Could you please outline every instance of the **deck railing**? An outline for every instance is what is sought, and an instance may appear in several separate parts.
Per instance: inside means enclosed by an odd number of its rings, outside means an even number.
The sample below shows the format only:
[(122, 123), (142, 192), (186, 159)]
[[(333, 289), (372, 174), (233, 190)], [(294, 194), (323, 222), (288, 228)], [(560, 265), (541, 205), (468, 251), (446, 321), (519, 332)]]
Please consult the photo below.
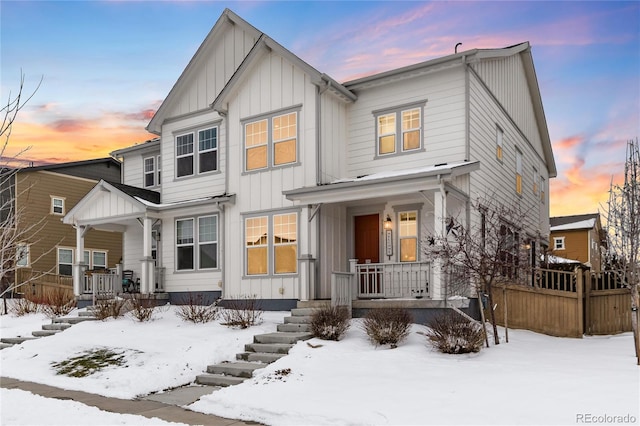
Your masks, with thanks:
[(427, 262), (402, 262), (398, 263), (379, 263), (375, 264), (369, 263), (355, 265), (356, 269), (355, 274), (359, 298), (418, 298), (429, 297), (429, 284), (431, 280), (431, 265)]
[(352, 306), (352, 302), (355, 292), (353, 283), (354, 273), (348, 272), (333, 272), (331, 278), (331, 305), (335, 307), (338, 306), (343, 306), (347, 308), (351, 317)]
[(122, 282), (121, 278), (118, 274), (106, 273), (92, 273), (84, 275), (83, 286), (83, 293), (86, 294), (114, 295), (117, 293), (122, 291)]

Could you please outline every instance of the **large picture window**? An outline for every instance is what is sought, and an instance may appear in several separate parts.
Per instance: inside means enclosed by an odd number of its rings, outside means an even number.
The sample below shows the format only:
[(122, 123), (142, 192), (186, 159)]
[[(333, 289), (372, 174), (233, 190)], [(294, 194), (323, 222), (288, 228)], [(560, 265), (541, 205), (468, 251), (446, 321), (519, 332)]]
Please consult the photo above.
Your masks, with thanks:
[(208, 215), (195, 218), (178, 219), (176, 222), (176, 266), (177, 270), (196, 270), (214, 269), (218, 268), (218, 215)]
[(395, 108), (397, 109), (379, 111), (373, 112), (376, 119), (377, 156), (384, 156), (394, 154), (409, 152), (422, 149), (422, 137), (423, 127), (422, 123), (423, 109), (423, 103), (421, 103)]
[(246, 275), (251, 276), (272, 274), (276, 275), (297, 273), (298, 253), (298, 214), (294, 212), (280, 214), (276, 213), (260, 216), (249, 217), (245, 218), (245, 233)]
[(244, 127), (245, 171), (253, 171), (297, 163), (298, 158), (297, 154), (298, 138), (298, 112), (289, 112), (282, 114), (275, 114), (257, 119), (245, 121)]
[(211, 127), (176, 136), (176, 177), (183, 177), (210, 172), (218, 170), (218, 127)]

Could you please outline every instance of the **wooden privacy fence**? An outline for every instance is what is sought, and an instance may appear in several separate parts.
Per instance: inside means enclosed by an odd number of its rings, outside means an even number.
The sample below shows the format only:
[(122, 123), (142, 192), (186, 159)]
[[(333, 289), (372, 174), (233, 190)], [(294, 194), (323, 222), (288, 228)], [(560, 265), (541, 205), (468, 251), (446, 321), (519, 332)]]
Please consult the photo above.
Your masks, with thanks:
[(585, 334), (615, 334), (631, 330), (631, 315), (629, 290), (621, 285), (613, 272), (606, 271), (598, 273), (578, 270), (571, 272), (552, 270), (537, 270), (532, 286), (513, 284), (494, 284), (493, 297), (496, 319), (499, 324), (511, 328), (525, 329), (559, 337), (581, 337)]
[(16, 283), (26, 283), (18, 288), (16, 292), (24, 295), (24, 297), (41, 299), (47, 294), (56, 291), (64, 291), (66, 296), (70, 298), (74, 298), (73, 289), (73, 282), (71, 276), (66, 276), (49, 273), (38, 272), (25, 268), (19, 268), (16, 272)]

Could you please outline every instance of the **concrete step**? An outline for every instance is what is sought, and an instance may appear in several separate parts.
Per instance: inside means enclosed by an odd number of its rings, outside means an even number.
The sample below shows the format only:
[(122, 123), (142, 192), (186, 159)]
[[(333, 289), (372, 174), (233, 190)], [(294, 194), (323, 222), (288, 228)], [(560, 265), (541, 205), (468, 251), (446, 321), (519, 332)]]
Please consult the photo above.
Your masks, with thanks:
[(277, 327), (277, 331), (280, 332), (310, 332), (311, 328), (310, 324), (306, 323), (287, 323), (285, 324), (278, 324)]
[(294, 316), (313, 316), (317, 309), (313, 308), (309, 307), (311, 308), (295, 308), (291, 310), (291, 315)]
[(54, 323), (52, 324), (48, 324), (42, 325), (42, 329), (45, 330), (59, 330), (61, 331), (71, 327), (72, 326), (71, 324), (63, 323)]
[(266, 364), (255, 362), (242, 362), (226, 362), (214, 365), (207, 366), (207, 373), (214, 374), (222, 374), (236, 377), (247, 378), (251, 378), (254, 370), (264, 368)]
[(230, 376), (219, 374), (201, 374), (196, 377), (196, 383), (203, 385), (212, 386), (219, 386), (224, 387), (234, 385), (241, 383), (246, 380), (246, 378), (242, 378)]
[(304, 332), (278, 332), (274, 333), (270, 333), (258, 335), (254, 335), (254, 343), (276, 343), (293, 344), (300, 340), (307, 340), (313, 337), (312, 333)]
[(267, 364), (274, 362), (283, 357), (287, 354), (268, 353), (244, 352), (236, 354), (236, 359), (239, 360), (251, 362), (257, 362)]
[(290, 344), (268, 343), (253, 343), (249, 344), (245, 344), (244, 350), (248, 352), (265, 353), (269, 353), (286, 354), (290, 351), (288, 350), (294, 345)]
[(13, 344), (7, 343), (0, 343), (0, 350), (10, 347), (14, 346)]
[(2, 338), (0, 339), (0, 343), (12, 344), (20, 344), (26, 341), (30, 340), (34, 340), (38, 338), (39, 337), (27, 336), (17, 336), (19, 337), (6, 338)]
[(49, 336), (62, 332), (62, 330), (38, 330), (32, 332), (32, 335), (36, 337), (45, 337)]
[(54, 323), (58, 323), (75, 324), (86, 321), (93, 321), (98, 320), (94, 317), (59, 317), (61, 318), (56, 318), (51, 321)]
[(79, 311), (78, 314), (79, 317), (95, 317), (93, 310), (88, 310), (84, 311)]
[(309, 316), (290, 316), (284, 318), (284, 323), (287, 324), (307, 324), (311, 322), (311, 317)]
[(315, 309), (329, 307), (331, 306), (331, 301), (329, 300), (311, 300), (309, 301), (298, 301), (297, 304), (297, 308), (317, 308)]

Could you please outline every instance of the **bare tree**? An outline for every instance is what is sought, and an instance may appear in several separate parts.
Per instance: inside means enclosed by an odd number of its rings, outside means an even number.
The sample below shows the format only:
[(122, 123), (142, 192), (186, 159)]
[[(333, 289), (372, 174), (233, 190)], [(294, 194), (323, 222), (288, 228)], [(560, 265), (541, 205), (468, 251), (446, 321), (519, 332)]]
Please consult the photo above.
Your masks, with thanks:
[(469, 286), (470, 281), (479, 301), (485, 300), (489, 309), (495, 344), (500, 344), (494, 309), (494, 303), (492, 291), (495, 284), (502, 283), (526, 283), (531, 268), (527, 252), (521, 249), (522, 240), (521, 229), (528, 216), (516, 205), (505, 206), (496, 201), (496, 197), (486, 197), (472, 202), (472, 207), (478, 214), (478, 220), (474, 223), (465, 226), (454, 218), (447, 218), (446, 235), (431, 236), (423, 245), (426, 256), (440, 259), (444, 271), (457, 271), (458, 277), (465, 277), (465, 285)]
[(606, 224), (609, 240), (608, 262), (613, 268), (619, 280), (630, 290), (631, 318), (637, 364), (640, 365), (640, 338), (638, 326), (638, 316), (639, 298), (638, 287), (640, 280), (640, 150), (637, 138), (627, 142), (626, 160), (624, 171), (624, 183), (620, 185), (611, 184), (606, 216)]
[[(26, 255), (25, 244), (34, 242), (43, 227), (44, 219), (28, 223), (24, 218), (24, 210), (17, 207), (16, 200), (18, 196), (15, 189), (20, 168), (20, 157), (31, 148), (26, 147), (11, 155), (7, 154), (12, 129), (19, 113), (30, 99), (34, 96), (42, 81), (38, 83), (36, 88), (25, 100), (24, 93), (25, 76), (21, 74), (19, 89), (16, 95), (9, 93), (7, 101), (0, 110), (0, 114), (3, 118), (0, 128), (0, 136), (2, 143), (0, 150), (0, 286), (0, 297), (4, 297), (26, 283), (17, 281), (16, 272), (21, 258)], [(6, 298), (5, 300), (5, 314), (6, 312)], [(42, 253), (38, 258), (46, 254)]]

